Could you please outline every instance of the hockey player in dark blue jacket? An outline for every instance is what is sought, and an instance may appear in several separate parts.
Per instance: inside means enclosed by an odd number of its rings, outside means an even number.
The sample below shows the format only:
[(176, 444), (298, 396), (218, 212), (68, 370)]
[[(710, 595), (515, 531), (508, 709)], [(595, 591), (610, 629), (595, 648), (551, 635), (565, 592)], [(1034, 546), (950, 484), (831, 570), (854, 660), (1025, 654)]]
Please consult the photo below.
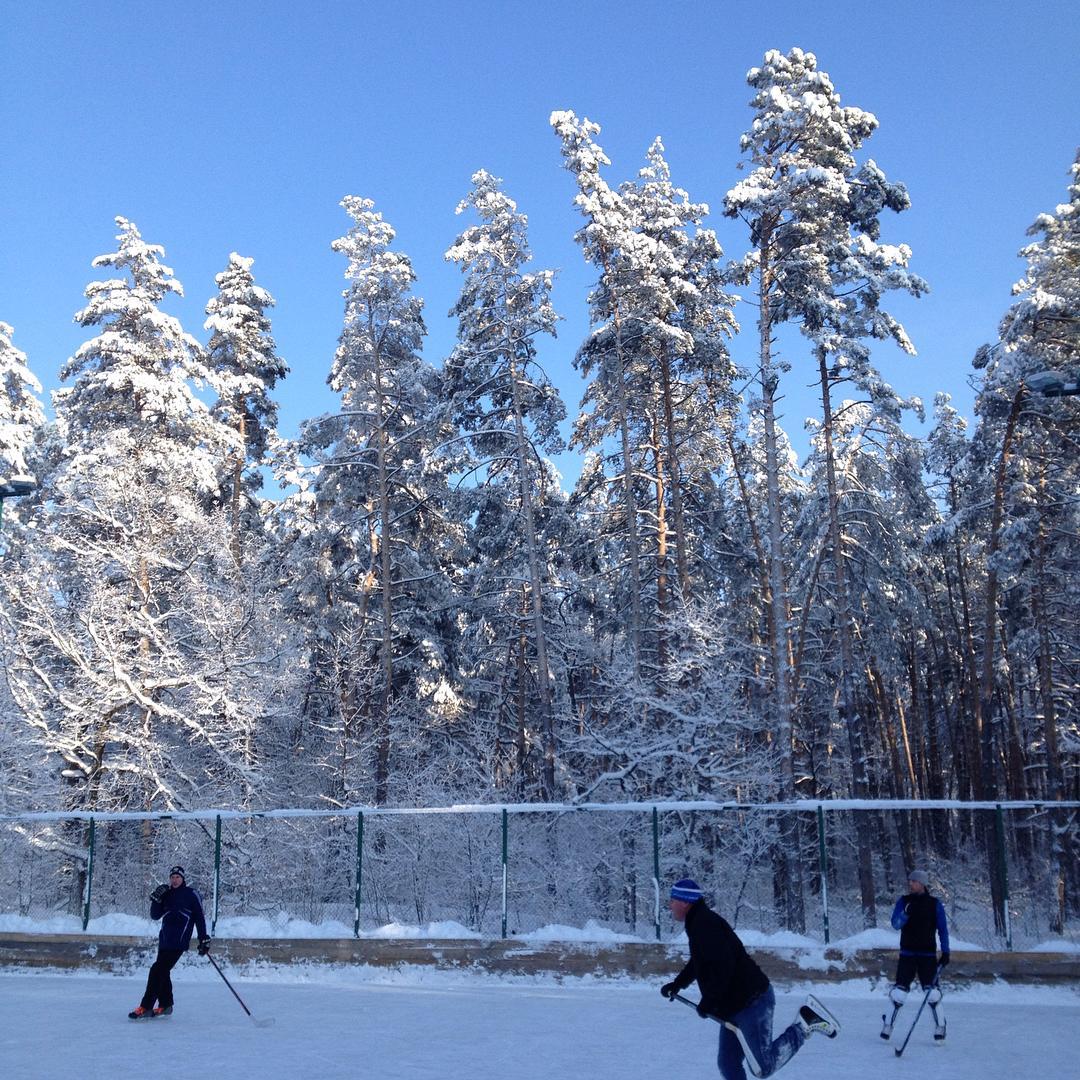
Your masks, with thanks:
[[(946, 914), (941, 901), (929, 893), (929, 875), (924, 870), (913, 870), (909, 875), (909, 892), (897, 900), (891, 919), (892, 927), (900, 931), (900, 952), (895, 981), (889, 995), (893, 1008), (891, 1016), (883, 1016), (882, 1039), (889, 1039), (899, 1010), (904, 1004), (915, 976), (924, 990), (929, 991), (927, 999), (935, 1019), (935, 1040), (941, 1041), (945, 1039), (946, 1025), (940, 1004), (942, 995), (938, 982), (939, 968), (944, 968), (950, 962), (950, 948)], [(941, 954), (938, 960), (935, 937), (940, 941)]]
[(189, 947), (193, 931), (198, 930), (198, 953), (205, 956), (209, 951), (210, 941), (199, 894), (187, 885), (183, 866), (173, 866), (170, 872), (169, 883), (160, 885), (151, 892), (151, 919), (162, 921), (159, 937), (158, 955), (148, 974), (146, 989), (139, 1005), (128, 1015), (132, 1020), (172, 1014), (174, 1001), (170, 972)]

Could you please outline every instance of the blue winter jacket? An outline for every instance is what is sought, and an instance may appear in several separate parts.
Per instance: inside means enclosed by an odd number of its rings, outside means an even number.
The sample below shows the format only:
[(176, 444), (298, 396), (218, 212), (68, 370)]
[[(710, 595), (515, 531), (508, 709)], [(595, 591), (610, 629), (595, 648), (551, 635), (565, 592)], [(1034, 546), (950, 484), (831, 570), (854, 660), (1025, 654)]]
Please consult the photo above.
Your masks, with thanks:
[(207, 938), (205, 918), (199, 895), (194, 889), (184, 884), (177, 888), (171, 888), (160, 901), (151, 901), (151, 919), (163, 921), (159, 936), (159, 946), (168, 949), (187, 950), (194, 929), (198, 929), (199, 939)]
[(910, 956), (936, 956), (935, 933), (939, 939), (942, 953), (948, 953), (950, 949), (946, 915), (941, 901), (927, 892), (917, 894), (909, 894), (899, 898), (893, 910), (891, 921), (893, 928), (901, 931), (900, 954)]

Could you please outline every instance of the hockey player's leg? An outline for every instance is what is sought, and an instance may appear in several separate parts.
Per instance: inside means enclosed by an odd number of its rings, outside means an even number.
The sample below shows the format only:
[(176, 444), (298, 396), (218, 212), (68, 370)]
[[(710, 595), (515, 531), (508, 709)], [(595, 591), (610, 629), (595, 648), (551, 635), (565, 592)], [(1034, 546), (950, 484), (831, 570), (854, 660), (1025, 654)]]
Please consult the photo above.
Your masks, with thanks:
[(892, 1010), (882, 1016), (883, 1026), (879, 1036), (886, 1041), (890, 1038), (899, 1012), (906, 1000), (910, 989), (909, 986), (894, 985), (889, 990), (889, 1004)]
[(747, 1080), (743, 1065), (744, 1059), (744, 1052), (737, 1034), (726, 1025), (721, 1025), (719, 1035), (718, 1060), (718, 1067), (724, 1080)]
[[(757, 1077), (769, 1077), (785, 1065), (804, 1044), (812, 1030), (825, 1030), (810, 1025), (800, 1016), (774, 1039), (772, 1034), (775, 1003), (775, 994), (771, 986), (762, 996), (737, 1015), (738, 1027), (748, 1065)], [(827, 1023), (833, 1031), (837, 1026), (833, 1018), (814, 1015), (817, 1023)]]
[(935, 985), (930, 991), (927, 999), (935, 1022), (934, 1041), (941, 1044), (946, 1036), (946, 1022), (941, 1004), (942, 994), (940, 987)]

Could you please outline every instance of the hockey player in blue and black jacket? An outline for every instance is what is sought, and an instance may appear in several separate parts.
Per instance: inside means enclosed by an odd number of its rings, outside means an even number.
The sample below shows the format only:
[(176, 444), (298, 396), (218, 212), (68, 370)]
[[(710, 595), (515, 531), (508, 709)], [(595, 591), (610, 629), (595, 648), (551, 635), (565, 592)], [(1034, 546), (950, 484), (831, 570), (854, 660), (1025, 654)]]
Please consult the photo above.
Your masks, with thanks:
[[(892, 1016), (883, 1016), (884, 1025), (880, 1037), (889, 1039), (897, 1014), (907, 998), (913, 979), (916, 975), (924, 990), (929, 991), (927, 1000), (935, 1018), (935, 1040), (945, 1039), (945, 1021), (940, 1008), (941, 992), (938, 982), (939, 968), (944, 968), (950, 962), (950, 948), (946, 914), (941, 901), (929, 892), (929, 876), (925, 870), (913, 870), (909, 875), (909, 892), (897, 900), (890, 921), (894, 929), (900, 930), (900, 951), (895, 982), (889, 994), (893, 1007)], [(940, 941), (941, 953), (939, 961), (935, 937)]]
[(160, 885), (151, 893), (151, 919), (162, 921), (159, 937), (158, 955), (148, 974), (146, 989), (138, 1007), (128, 1015), (132, 1020), (171, 1014), (174, 1003), (170, 972), (189, 947), (193, 931), (198, 930), (198, 953), (205, 956), (209, 951), (210, 940), (206, 927), (205, 918), (199, 894), (187, 885), (183, 866), (173, 866), (170, 872), (169, 883)]

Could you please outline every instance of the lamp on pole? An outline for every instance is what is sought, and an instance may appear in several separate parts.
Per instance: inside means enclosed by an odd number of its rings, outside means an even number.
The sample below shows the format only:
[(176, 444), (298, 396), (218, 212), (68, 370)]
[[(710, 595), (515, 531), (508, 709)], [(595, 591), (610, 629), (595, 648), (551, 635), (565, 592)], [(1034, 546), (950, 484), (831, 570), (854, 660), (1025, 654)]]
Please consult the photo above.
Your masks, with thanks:
[(1067, 381), (1060, 373), (1053, 371), (1044, 371), (1032, 375), (1023, 380), (1030, 390), (1043, 396), (1050, 397), (1080, 395), (1080, 384), (1077, 380)]
[(30, 494), (38, 488), (37, 482), (32, 477), (26, 476), (16, 476), (0, 483), (0, 528), (2, 528), (2, 521), (3, 503), (6, 498), (24, 496)]

